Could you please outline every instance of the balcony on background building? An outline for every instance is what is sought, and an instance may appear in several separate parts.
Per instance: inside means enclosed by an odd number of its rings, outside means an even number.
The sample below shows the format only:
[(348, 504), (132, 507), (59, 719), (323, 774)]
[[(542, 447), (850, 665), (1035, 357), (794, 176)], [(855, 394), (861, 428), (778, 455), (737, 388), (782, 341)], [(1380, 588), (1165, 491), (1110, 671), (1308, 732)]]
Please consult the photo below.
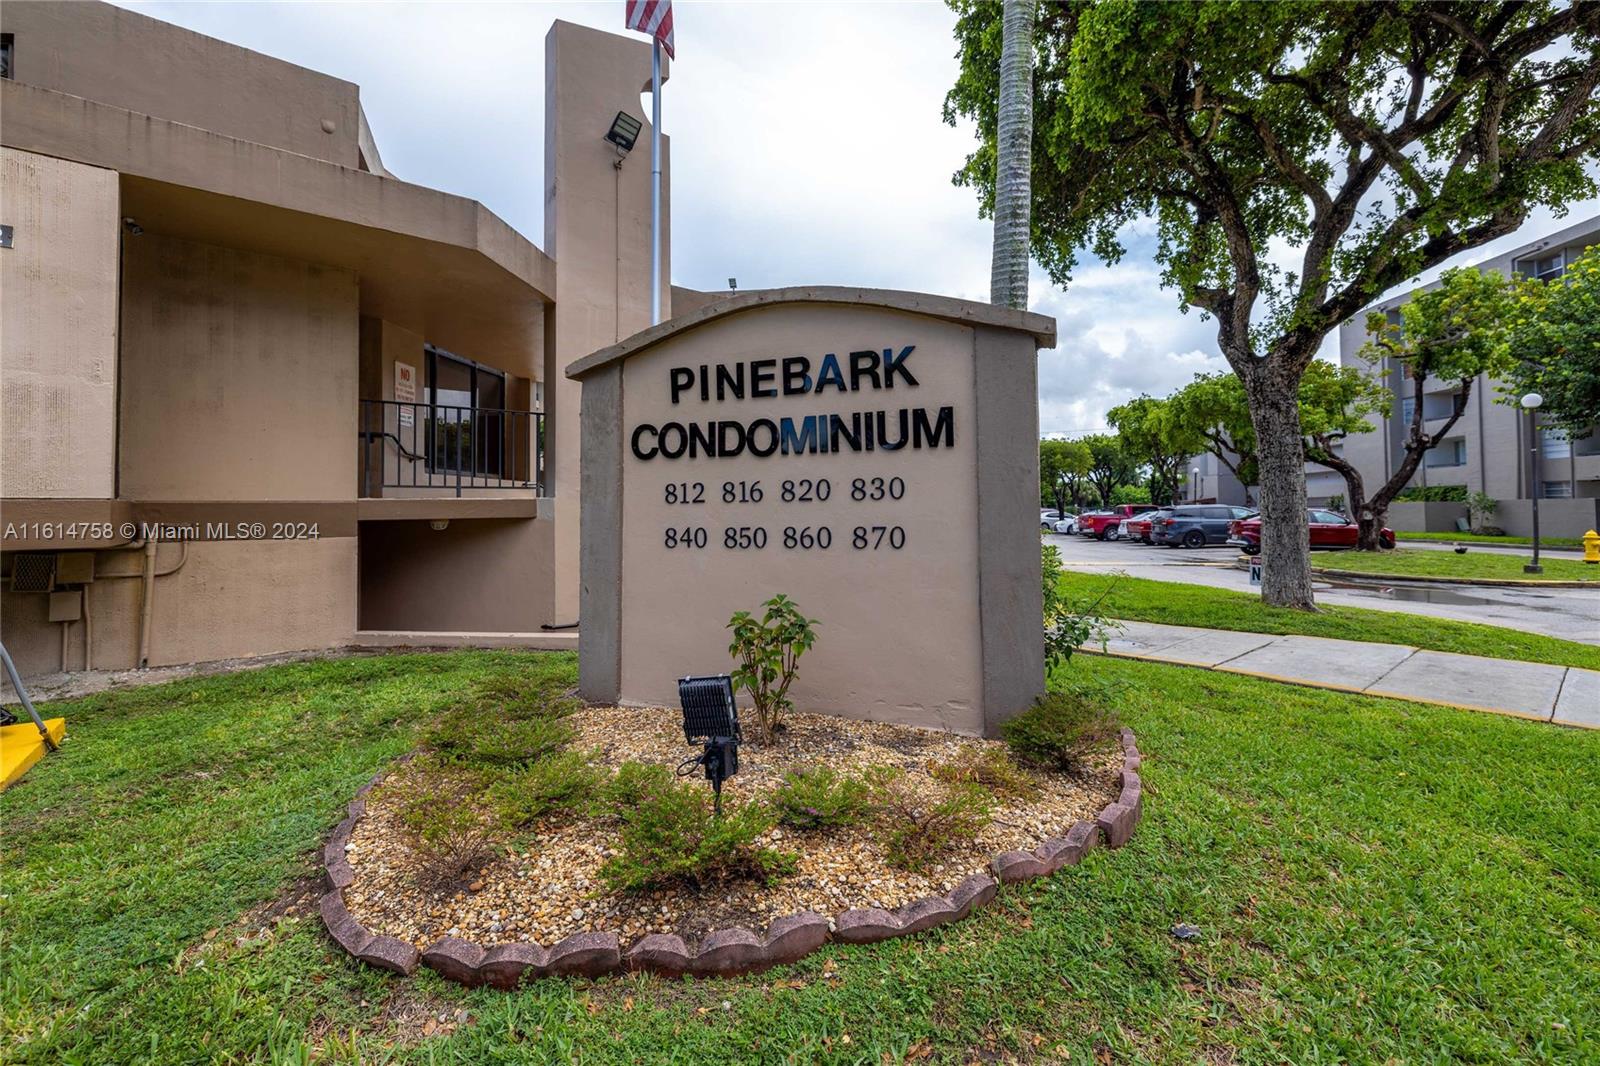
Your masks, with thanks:
[(544, 493), (544, 438), (543, 414), (539, 412), (388, 400), (362, 400), (360, 414), (360, 495), (364, 498), (481, 494), (541, 497)]

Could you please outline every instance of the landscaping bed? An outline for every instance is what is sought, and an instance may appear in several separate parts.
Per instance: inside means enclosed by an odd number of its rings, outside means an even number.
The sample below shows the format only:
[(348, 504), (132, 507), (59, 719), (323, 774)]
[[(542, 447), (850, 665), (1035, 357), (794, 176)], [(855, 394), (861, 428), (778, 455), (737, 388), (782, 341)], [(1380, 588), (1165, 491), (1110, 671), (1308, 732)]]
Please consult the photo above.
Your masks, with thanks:
[[(601, 973), (624, 965), (667, 972), (692, 970), (696, 952), (735, 940), (745, 949), (705, 964), (709, 972), (740, 972), (787, 959), (754, 951), (785, 929), (809, 952), (832, 935), (871, 941), (960, 917), (994, 893), (994, 878), (1020, 880), (1075, 861), (1099, 840), (1099, 817), (1112, 844), (1122, 844), (1139, 811), (1106, 813), (1120, 801), (1139, 807), (1138, 756), (1130, 736), (1103, 725), (1071, 767), (1023, 767), (1003, 741), (816, 714), (790, 714), (772, 744), (742, 746), (740, 771), (723, 788), (723, 816), (709, 815), (710, 786), (697, 775), (679, 781), (669, 774), (699, 751), (683, 740), (682, 715), (673, 708), (565, 707), (555, 712), (565, 744), (515, 768), (473, 774), (470, 795), (452, 791), (466, 761), (429, 748), (374, 780), (325, 850), (333, 896), (322, 912), (337, 940), (365, 961), (408, 973), (419, 960), (461, 980), (513, 984), (525, 971)], [(551, 764), (566, 766), (585, 781), (578, 793), (525, 821), (491, 810), (530, 773), (543, 780)], [(485, 808), (471, 838), (443, 851), (418, 837), (419, 809), (444, 807), (423, 817), (448, 820), (449, 795), (461, 795), (462, 807)], [(705, 856), (718, 827), (748, 836), (691, 872), (663, 872), (685, 852)], [(504, 957), (512, 943), (535, 946), (514, 964), (477, 972), (488, 950)], [(655, 804), (673, 808), (666, 829), (645, 818)], [(489, 731), (504, 726), (499, 709), (480, 707)], [(544, 943), (574, 960), (553, 965)]]

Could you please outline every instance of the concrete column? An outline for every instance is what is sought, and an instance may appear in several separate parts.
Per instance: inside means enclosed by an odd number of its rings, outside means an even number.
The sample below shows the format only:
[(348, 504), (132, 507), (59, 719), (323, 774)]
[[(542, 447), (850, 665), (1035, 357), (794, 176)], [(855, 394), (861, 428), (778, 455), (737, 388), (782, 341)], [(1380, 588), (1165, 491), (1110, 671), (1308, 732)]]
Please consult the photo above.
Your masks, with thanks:
[[(580, 450), (579, 408), (582, 385), (565, 377), (564, 369), (575, 360), (642, 330), (650, 324), (651, 196), (648, 108), (641, 105), (640, 92), (649, 89), (652, 53), (647, 41), (557, 21), (546, 36), (545, 252), (556, 259), (556, 304), (547, 318), (544, 373), (549, 475), (556, 496), (553, 617), (558, 624), (579, 618)], [(670, 143), (663, 136), (663, 229), (662, 280), (664, 317), (670, 317)], [(623, 158), (604, 137), (619, 110), (644, 123), (633, 151)]]

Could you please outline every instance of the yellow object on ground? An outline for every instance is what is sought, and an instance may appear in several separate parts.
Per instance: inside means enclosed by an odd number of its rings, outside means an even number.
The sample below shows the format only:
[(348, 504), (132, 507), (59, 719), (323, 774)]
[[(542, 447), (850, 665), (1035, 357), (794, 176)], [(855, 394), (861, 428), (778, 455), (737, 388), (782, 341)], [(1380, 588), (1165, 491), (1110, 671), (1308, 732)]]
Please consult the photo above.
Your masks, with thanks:
[[(0, 726), (0, 790), (8, 788), (46, 753), (47, 747), (36, 726), (30, 721), (23, 721), (13, 725)], [(65, 718), (45, 719), (45, 726), (53, 741), (59, 745), (65, 734)]]

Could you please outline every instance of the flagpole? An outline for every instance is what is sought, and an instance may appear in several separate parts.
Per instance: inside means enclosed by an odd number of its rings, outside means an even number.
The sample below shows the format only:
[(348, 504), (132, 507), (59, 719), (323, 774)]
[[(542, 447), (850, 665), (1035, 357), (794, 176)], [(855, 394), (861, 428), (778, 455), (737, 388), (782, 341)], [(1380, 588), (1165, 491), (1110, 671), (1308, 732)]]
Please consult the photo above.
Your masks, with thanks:
[(651, 234), (651, 325), (659, 324), (661, 320), (661, 102), (661, 44), (659, 38), (653, 38), (652, 45), (653, 76), (652, 85), (652, 211)]

